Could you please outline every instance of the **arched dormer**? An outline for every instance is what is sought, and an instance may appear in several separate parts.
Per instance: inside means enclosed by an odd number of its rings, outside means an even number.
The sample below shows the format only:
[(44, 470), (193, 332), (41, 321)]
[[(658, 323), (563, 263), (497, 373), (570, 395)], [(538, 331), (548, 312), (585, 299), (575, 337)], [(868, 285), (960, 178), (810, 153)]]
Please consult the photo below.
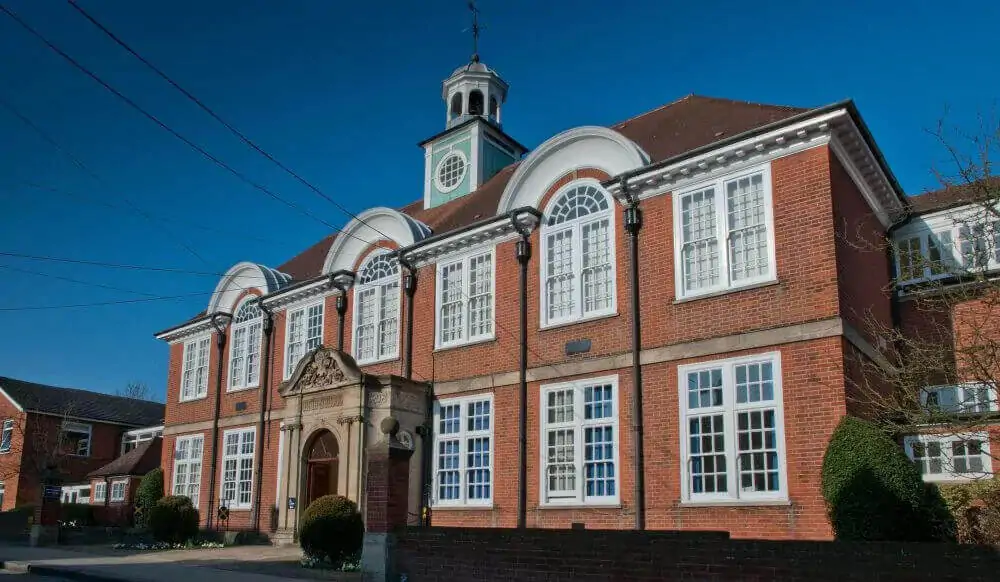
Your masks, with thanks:
[(255, 289), (264, 295), (272, 293), (281, 289), (292, 279), (289, 275), (259, 264), (247, 262), (241, 262), (230, 268), (220, 280), (211, 297), (208, 306), (207, 313), (223, 312), (228, 313), (233, 313), (236, 307), (235, 303), (245, 291)]
[(402, 247), (409, 246), (427, 237), (431, 229), (424, 224), (396, 210), (384, 207), (376, 207), (363, 212), (349, 222), (333, 242), (324, 263), (323, 273), (327, 274), (340, 270), (352, 270), (363, 253), (379, 240), (389, 239)]
[(513, 209), (529, 206), (537, 208), (542, 198), (557, 180), (574, 170), (585, 167), (599, 169), (612, 176), (641, 167), (649, 163), (649, 156), (638, 145), (619, 133), (606, 127), (586, 126), (562, 132), (543, 143), (522, 161), (506, 186), (498, 206), (498, 214), (505, 214)]

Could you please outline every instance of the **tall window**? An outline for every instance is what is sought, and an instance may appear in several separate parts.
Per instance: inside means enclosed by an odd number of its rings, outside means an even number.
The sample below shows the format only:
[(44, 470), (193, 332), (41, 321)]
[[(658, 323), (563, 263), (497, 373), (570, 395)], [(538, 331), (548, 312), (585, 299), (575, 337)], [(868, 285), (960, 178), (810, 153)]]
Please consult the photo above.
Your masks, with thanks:
[(936, 386), (925, 388), (921, 394), (921, 402), (929, 413), (958, 414), (970, 414), (994, 412), (998, 410), (998, 399), (996, 390), (991, 384), (975, 382), (970, 382), (954, 385)]
[(249, 509), (251, 505), (255, 438), (255, 428), (228, 430), (224, 434), (223, 465), (221, 495), (221, 504), (232, 509)]
[(686, 501), (749, 501), (787, 498), (787, 485), (785, 481), (783, 420), (779, 354), (774, 353), (762, 355), (679, 367), (679, 393), (682, 413), (681, 454), (683, 482), (682, 499)]
[(185, 495), (190, 498), (194, 506), (198, 507), (200, 495), (200, 484), (202, 469), (202, 462), (204, 437), (200, 434), (176, 438), (175, 445), (173, 480), (173, 495)]
[(247, 297), (240, 305), (236, 312), (231, 330), (230, 363), (229, 390), (235, 390), (257, 386), (259, 381), (262, 320), (259, 302), (256, 297)]
[(493, 424), (492, 395), (480, 395), (466, 398), (443, 400), (435, 403), (435, 414), (434, 418), (436, 430), (434, 448), (434, 505), (489, 505), (492, 501), (493, 477)]
[(387, 252), (372, 256), (361, 270), (359, 279), (355, 289), (355, 309), (353, 342), (356, 360), (362, 364), (396, 358), (398, 350), (398, 339), (400, 282), (399, 265), (395, 258)]
[(284, 375), (286, 379), (292, 375), (298, 363), (305, 354), (322, 344), (323, 334), (324, 310), (323, 302), (321, 302), (289, 311), (287, 316), (286, 337), (285, 371)]
[(493, 337), (493, 251), (469, 256), (452, 262), (442, 263), (438, 270), (437, 300), (438, 310), (438, 347), (450, 346)]
[(674, 197), (676, 264), (678, 297), (685, 297), (745, 286), (773, 279), (775, 275), (770, 179), (768, 167), (734, 177), (725, 177), (680, 193)]
[(107, 483), (103, 481), (96, 483), (93, 490), (93, 500), (96, 502), (104, 502), (106, 498), (106, 493)]
[(64, 421), (61, 429), (60, 438), (60, 448), (63, 454), (86, 457), (90, 457), (91, 447), (91, 438), (92, 426), (89, 424), (74, 422)]
[(121, 502), (125, 501), (125, 497), (127, 482), (127, 480), (122, 480), (120, 481), (113, 481), (111, 485), (111, 494), (110, 501), (115, 502)]
[(12, 446), (13, 433), (14, 429), (14, 419), (8, 419), (3, 421), (2, 429), (2, 433), (0, 433), (0, 453), (5, 453), (10, 451)]
[(184, 345), (183, 354), (182, 377), (180, 400), (185, 401), (205, 397), (207, 393), (208, 382), (209, 350), (211, 339), (208, 335), (188, 341)]
[(542, 467), (541, 490), (543, 504), (600, 504), (615, 503), (619, 500), (618, 455), (618, 421), (617, 376), (555, 385), (543, 386), (541, 390), (541, 463)]
[(613, 313), (615, 309), (615, 267), (614, 260), (613, 203), (609, 195), (595, 181), (586, 181), (572, 186), (557, 195), (549, 207), (542, 229), (542, 259), (541, 263), (544, 292), (542, 298), (542, 325), (553, 325)]
[(980, 433), (940, 435), (921, 435), (909, 436), (904, 439), (904, 447), (907, 454), (917, 466), (925, 481), (946, 481), (979, 479), (993, 475), (992, 459), (989, 449), (989, 437), (986, 432)]

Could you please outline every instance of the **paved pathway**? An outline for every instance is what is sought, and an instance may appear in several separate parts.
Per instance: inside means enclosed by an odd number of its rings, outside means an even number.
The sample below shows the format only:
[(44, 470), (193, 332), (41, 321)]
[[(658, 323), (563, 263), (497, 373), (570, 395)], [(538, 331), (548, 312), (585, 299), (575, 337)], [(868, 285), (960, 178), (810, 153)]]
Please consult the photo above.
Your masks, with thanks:
[(277, 548), (269, 546), (242, 546), (220, 549), (174, 550), (139, 553), (113, 550), (107, 547), (43, 548), (9, 545), (0, 545), (0, 559), (8, 569), (21, 569), (30, 566), (31, 572), (94, 582), (260, 582), (272, 582), (293, 577), (349, 582), (361, 580), (361, 575), (304, 569), (297, 564), (301, 554), (298, 548)]

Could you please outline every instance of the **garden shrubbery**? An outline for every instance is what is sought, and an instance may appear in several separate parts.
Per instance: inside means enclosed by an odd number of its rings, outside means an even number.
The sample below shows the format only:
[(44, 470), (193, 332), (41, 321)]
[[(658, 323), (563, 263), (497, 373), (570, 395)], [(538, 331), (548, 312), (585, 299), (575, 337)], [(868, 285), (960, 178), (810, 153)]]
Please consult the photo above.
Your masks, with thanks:
[(147, 516), (148, 524), (154, 538), (158, 541), (172, 543), (183, 543), (194, 538), (198, 534), (199, 514), (189, 498), (185, 496), (168, 496), (162, 498), (149, 509)]
[(164, 485), (163, 472), (162, 468), (156, 468), (145, 475), (142, 479), (135, 495), (135, 518), (137, 526), (148, 526), (149, 515), (152, 509), (155, 505), (163, 496)]
[(303, 515), (300, 533), (300, 542), (305, 553), (312, 558), (324, 560), (335, 566), (339, 566), (346, 560), (355, 556), (362, 548), (364, 529), (363, 522), (356, 503), (342, 496), (328, 495), (314, 500), (306, 509)]

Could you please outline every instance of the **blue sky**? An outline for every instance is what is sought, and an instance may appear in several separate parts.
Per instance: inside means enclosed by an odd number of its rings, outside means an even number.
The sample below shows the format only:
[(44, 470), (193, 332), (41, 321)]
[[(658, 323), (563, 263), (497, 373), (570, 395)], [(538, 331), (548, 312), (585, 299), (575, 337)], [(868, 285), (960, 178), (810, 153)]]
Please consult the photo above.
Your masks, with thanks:
[[(946, 155), (927, 132), (948, 111), (948, 122), (972, 130), (977, 112), (991, 113), (1000, 90), (995, 24), (1000, 20), (1000, 2), (897, 3), (705, 2), (556, 2), (479, 0), (486, 28), (479, 48), (483, 58), (512, 84), (504, 117), (506, 131), (530, 147), (564, 129), (583, 124), (611, 124), (691, 93), (809, 107), (853, 97), (905, 190), (914, 193), (936, 187), (931, 167), (946, 166)], [(423, 156), (416, 143), (444, 128), (440, 81), (469, 57), (468, 15), (463, 0), (346, 2), (241, 0), (135, 2), (122, 0), (80, 0), (90, 13), (276, 156), (355, 212), (374, 204), (399, 206), (422, 196)], [(86, 164), (96, 181), (0, 107), (0, 251), (218, 272), (243, 259), (275, 266), (327, 234), (328, 228), (277, 203), (219, 169), (131, 109), (0, 14), (0, 94)], [(167, 348), (151, 335), (202, 310), (217, 279), (191, 274), (137, 272), (1, 257), (0, 278), (0, 375), (111, 392), (133, 380), (147, 383), (161, 399), (166, 383)], [(117, 46), (62, 1), (3, 0), (51, 40), (164, 121), (248, 175), (339, 227), (348, 217), (260, 158)], [(29, 274), (25, 270), (158, 296), (204, 293), (178, 300), (73, 309), (25, 310), (19, 308), (136, 299), (144, 295)], [(151, 222), (128, 209), (130, 203), (157, 219)]]

